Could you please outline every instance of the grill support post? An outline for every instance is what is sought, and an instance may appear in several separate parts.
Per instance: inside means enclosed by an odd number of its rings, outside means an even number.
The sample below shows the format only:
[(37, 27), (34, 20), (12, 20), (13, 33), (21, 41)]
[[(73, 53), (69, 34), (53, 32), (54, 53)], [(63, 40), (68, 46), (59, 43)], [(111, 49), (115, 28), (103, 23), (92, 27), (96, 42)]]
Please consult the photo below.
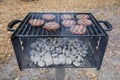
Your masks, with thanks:
[(22, 50), (19, 38), (13, 37), (11, 37), (11, 39), (13, 47), (16, 57), (18, 64), (20, 70), (22, 70), (22, 57), (21, 59), (22, 54)]
[(65, 74), (65, 68), (55, 68), (55, 80), (64, 80)]
[(108, 36), (104, 37), (101, 37), (98, 49), (98, 53), (99, 57), (98, 57), (97, 70), (100, 70), (103, 59), (105, 51), (107, 46), (108, 40)]

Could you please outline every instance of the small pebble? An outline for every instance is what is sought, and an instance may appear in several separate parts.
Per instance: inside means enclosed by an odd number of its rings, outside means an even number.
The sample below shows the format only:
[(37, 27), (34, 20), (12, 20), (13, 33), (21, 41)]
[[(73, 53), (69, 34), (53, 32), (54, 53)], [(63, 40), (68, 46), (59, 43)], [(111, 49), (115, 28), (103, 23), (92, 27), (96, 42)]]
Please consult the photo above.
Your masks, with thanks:
[(32, 55), (31, 54), (30, 58), (33, 63), (34, 61), (34, 56)]
[(47, 52), (39, 52), (39, 54), (41, 57)]
[(74, 66), (78, 67), (82, 64), (80, 62), (76, 61), (74, 61), (73, 64)]
[(52, 54), (58, 53), (54, 50), (53, 49)]
[(86, 54), (83, 54), (80, 56), (85, 57), (86, 57)]
[(34, 49), (36, 47), (36, 43), (33, 43), (29, 46)]
[(77, 54), (77, 50), (76, 49), (72, 49), (74, 50), (71, 50), (71, 52), (73, 55)]
[(41, 40), (43, 41), (43, 44), (46, 44), (46, 39)]
[(49, 66), (53, 64), (53, 61), (51, 56), (47, 54), (46, 54), (44, 58), (44, 60), (46, 64), (46, 66)]
[(55, 47), (59, 47), (59, 46), (58, 42), (56, 45), (55, 43)]
[(80, 55), (82, 55), (83, 54), (81, 50), (79, 50), (76, 52)]
[(35, 54), (34, 59), (34, 60), (38, 61), (40, 58), (39, 54)]
[(41, 46), (44, 44), (40, 43), (38, 45), (39, 47), (43, 47)]
[(75, 49), (73, 48), (75, 47), (71, 46), (71, 50)]
[(41, 43), (38, 39), (35, 43), (37, 45)]
[(62, 51), (62, 50), (59, 46), (57, 49), (56, 47), (56, 52), (59, 53), (63, 52)]
[(75, 60), (75, 56), (71, 55), (70, 56), (71, 60), (74, 61)]
[(64, 55), (66, 52), (66, 46), (64, 46), (62, 52)]
[(70, 50), (66, 50), (66, 56), (70, 56), (71, 52), (70, 54)]
[(56, 40), (53, 40), (53, 45), (57, 44), (56, 43)]
[(60, 64), (65, 64), (65, 55), (61, 54), (62, 55), (59, 55)]
[(51, 54), (50, 50), (49, 52), (44, 53), (47, 55), (51, 55)]
[(72, 59), (69, 57), (67, 57), (66, 60), (66, 64), (68, 65), (72, 64)]
[(31, 62), (34, 62), (35, 66), (40, 59), (40, 56), (37, 54), (34, 55), (36, 56), (31, 56)]
[(82, 53), (86, 55), (87, 53), (88, 55), (88, 52), (84, 50), (82, 50)]
[(55, 65), (59, 65), (61, 63), (59, 59), (60, 58), (53, 58), (53, 61)]
[(40, 51), (40, 47), (36, 46), (36, 50), (39, 51)]
[(56, 48), (54, 46), (51, 46), (51, 51), (52, 51)]
[(38, 66), (43, 67), (45, 66), (45, 63), (43, 61), (39, 60), (38, 62)]
[(50, 49), (50, 47), (49, 46), (45, 46), (46, 51), (49, 51)]
[(82, 48), (83, 49), (87, 51), (88, 50), (88, 46), (87, 45), (83, 45)]
[(54, 58), (58, 56), (58, 53), (53, 53), (55, 54), (52, 54), (53, 59)]
[(74, 39), (74, 42), (77, 43), (80, 41), (78, 39)]
[(29, 54), (32, 55), (34, 55), (38, 52), (35, 50), (31, 50)]
[(84, 60), (83, 57), (82, 58), (79, 54), (77, 58), (76, 57), (77, 61), (83, 61)]

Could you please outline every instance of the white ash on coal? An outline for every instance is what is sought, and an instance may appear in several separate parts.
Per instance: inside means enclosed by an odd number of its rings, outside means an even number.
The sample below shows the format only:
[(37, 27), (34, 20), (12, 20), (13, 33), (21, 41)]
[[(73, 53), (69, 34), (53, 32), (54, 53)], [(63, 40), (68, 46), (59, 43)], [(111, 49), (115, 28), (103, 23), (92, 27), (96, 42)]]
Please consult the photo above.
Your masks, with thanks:
[(78, 39), (70, 38), (39, 38), (41, 39), (37, 40), (34, 42), (30, 44), (31, 51), (29, 52), (31, 61), (34, 65), (36, 65), (40, 67), (45, 67), (57, 65), (56, 66), (62, 65), (64, 66), (64, 65), (80, 67), (84, 60), (84, 59), (88, 53), (88, 49), (89, 49), (87, 44), (85, 42)]

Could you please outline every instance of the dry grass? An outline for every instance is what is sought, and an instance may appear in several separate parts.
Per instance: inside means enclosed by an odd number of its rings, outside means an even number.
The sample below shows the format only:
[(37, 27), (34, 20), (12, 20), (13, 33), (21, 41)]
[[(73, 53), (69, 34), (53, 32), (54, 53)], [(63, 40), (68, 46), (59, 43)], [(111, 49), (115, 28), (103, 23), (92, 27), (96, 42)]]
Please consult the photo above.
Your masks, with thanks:
[[(85, 1), (81, 0), (40, 0), (32, 2), (27, 2), (19, 0), (9, 0), (6, 2), (0, 2), (0, 64), (6, 63), (10, 59), (12, 52), (13, 54), (12, 46), (10, 41), (10, 37), (9, 39), (11, 33), (7, 31), (7, 26), (8, 22), (14, 19), (23, 19), (26, 14), (30, 12), (39, 12), (43, 11), (48, 12), (48, 11), (55, 12), (53, 11), (62, 12), (66, 11), (69, 12), (88, 12), (89, 10), (98, 8), (102, 7), (106, 7), (114, 5), (120, 5), (120, 0), (83, 0)], [(120, 14), (120, 10), (115, 10), (117, 11), (113, 11), (116, 13)]]

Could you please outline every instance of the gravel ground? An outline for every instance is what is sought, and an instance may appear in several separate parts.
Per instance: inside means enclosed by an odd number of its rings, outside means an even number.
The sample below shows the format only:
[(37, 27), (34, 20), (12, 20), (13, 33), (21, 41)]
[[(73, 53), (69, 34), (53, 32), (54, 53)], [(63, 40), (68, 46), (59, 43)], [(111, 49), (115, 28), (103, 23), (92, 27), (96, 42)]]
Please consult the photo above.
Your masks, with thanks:
[[(29, 4), (25, 2), (20, 2), (18, 6), (16, 3), (18, 2), (10, 2), (8, 3), (0, 3), (0, 8), (1, 6), (0, 13), (0, 21), (1, 19), (0, 26), (0, 46), (1, 44), (0, 51), (0, 80), (54, 80), (54, 74), (55, 70), (53, 69), (27, 69), (21, 72), (18, 67), (12, 48), (10, 40), (9, 41), (10, 32), (7, 32), (6, 27), (9, 21), (13, 20), (14, 19), (23, 19), (26, 14), (31, 11), (59, 11), (80, 12), (89, 12), (93, 13), (98, 20), (105, 20), (109, 21), (112, 25), (113, 26), (113, 30), (111, 32), (107, 32), (109, 35), (110, 36), (109, 41), (105, 55), (103, 62), (102, 67), (100, 71), (96, 71), (95, 69), (75, 69), (71, 68), (65, 69), (65, 80), (120, 80), (120, 44), (119, 46), (120, 40), (120, 26), (119, 28), (120, 20), (120, 6), (113, 6), (102, 8), (85, 8), (77, 6), (79, 5), (74, 6), (70, 6), (70, 2), (67, 7), (65, 4), (64, 6), (60, 5), (59, 6), (59, 7), (55, 5), (52, 6), (52, 3), (50, 3), (49, 8), (38, 6), (37, 8), (36, 5), (40, 5), (36, 2), (32, 3), (31, 1)], [(3, 66), (3, 63), (7, 63), (5, 64)], [(12, 4), (13, 6), (10, 5)], [(26, 8), (25, 10), (23, 9)], [(5, 6), (6, 5), (8, 6)], [(9, 8), (6, 8), (7, 7)], [(3, 44), (4, 43), (6, 44)]]

